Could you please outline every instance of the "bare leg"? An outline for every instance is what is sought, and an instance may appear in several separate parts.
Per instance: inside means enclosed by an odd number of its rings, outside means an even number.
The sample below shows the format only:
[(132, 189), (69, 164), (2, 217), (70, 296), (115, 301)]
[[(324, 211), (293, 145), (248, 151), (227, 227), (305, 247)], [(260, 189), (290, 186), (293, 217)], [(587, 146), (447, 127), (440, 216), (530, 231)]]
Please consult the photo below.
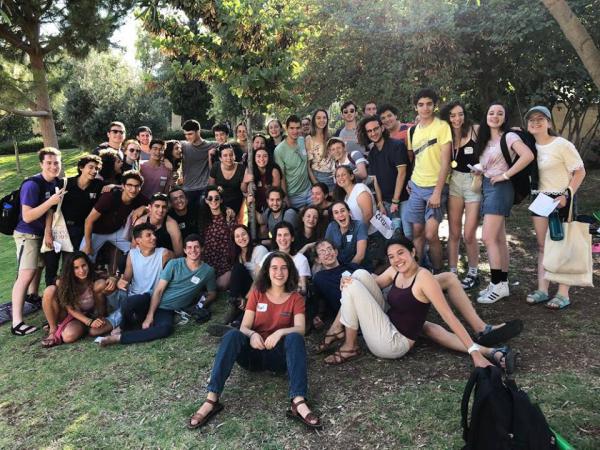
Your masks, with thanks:
[(61, 309), (58, 300), (57, 293), (57, 289), (55, 285), (47, 287), (44, 291), (42, 299), (42, 308), (45, 316), (48, 323), (48, 335), (52, 335), (56, 331), (58, 324), (59, 320), (59, 316)]
[(77, 320), (73, 320), (68, 323), (62, 332), (62, 339), (64, 344), (72, 343), (78, 340), (84, 335), (85, 331), (83, 324)]
[[(483, 221), (483, 241), (486, 247), (488, 255), (490, 269), (502, 269), (504, 255), (507, 254), (507, 250), (501, 248), (502, 239), (499, 235), (504, 232), (504, 217), (499, 215), (485, 214)], [(505, 236), (504, 238), (504, 244), (506, 243)]]
[(460, 240), (462, 232), (462, 218), (464, 206), (464, 202), (462, 198), (451, 195), (450, 194), (448, 204), (448, 216), (449, 228), (448, 251), (448, 262), (450, 268), (456, 268), (458, 263)]
[(17, 280), (16, 280), (12, 290), (12, 323), (13, 327), (17, 325), (23, 321), (23, 307), (26, 293), (30, 285), (36, 274), (36, 269), (19, 269)]
[(548, 219), (544, 217), (532, 217), (536, 237), (538, 252), (537, 266), (538, 290), (545, 293), (548, 293), (549, 281), (544, 279), (544, 271), (543, 264), (544, 250), (545, 238), (548, 227)]
[(424, 256), (425, 238), (425, 224), (417, 223), (413, 223), (413, 243), (415, 247), (418, 259), (422, 260)]
[(27, 294), (31, 294), (38, 295), (39, 291), (39, 286), (43, 268), (39, 268), (35, 270), (35, 272), (34, 277), (30, 283), (27, 290)]
[(441, 242), (439, 238), (439, 223), (435, 218), (430, 218), (427, 222), (425, 228), (425, 235), (426, 239), (429, 244), (429, 252), (431, 259), (432, 265), (435, 270), (440, 270), (443, 266), (443, 255), (442, 246)]
[(479, 245), (477, 241), (476, 234), (479, 221), (480, 202), (470, 202), (465, 204), (464, 241), (468, 258), (468, 263), (469, 267), (478, 267), (479, 261)]

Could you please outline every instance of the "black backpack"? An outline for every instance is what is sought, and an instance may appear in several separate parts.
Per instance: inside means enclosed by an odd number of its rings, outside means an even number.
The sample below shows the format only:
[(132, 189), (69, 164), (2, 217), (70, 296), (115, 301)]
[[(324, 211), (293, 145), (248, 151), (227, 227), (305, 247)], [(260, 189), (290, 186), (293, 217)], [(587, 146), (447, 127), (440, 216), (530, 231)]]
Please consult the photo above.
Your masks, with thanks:
[[(528, 132), (520, 130), (511, 130), (508, 132), (516, 133), (527, 147), (532, 151), (534, 158), (531, 163), (518, 173), (512, 176), (511, 180), (514, 190), (514, 199), (513, 204), (520, 204), (524, 199), (529, 197), (532, 190), (537, 190), (539, 177), (537, 162), (537, 151), (535, 143), (535, 138)], [(517, 154), (514, 160), (511, 159), (506, 140), (507, 132), (502, 134), (500, 142), (501, 150), (505, 160), (511, 168), (519, 158)]]
[[(518, 388), (512, 379), (503, 380), (501, 370), (493, 365), (485, 368), (476, 368), (471, 375), (465, 387), (461, 406), (463, 437), (466, 444), (462, 450), (501, 450), (518, 449), (541, 450), (556, 449), (555, 438), (549, 427), (543, 414), (538, 406), (531, 403), (527, 394)], [(468, 407), (473, 389), (475, 392), (470, 423), (468, 423)]]
[(18, 223), (21, 210), (20, 195), (20, 191), (24, 183), (28, 181), (34, 181), (39, 186), (40, 204), (45, 198), (45, 194), (43, 181), (38, 177), (34, 176), (23, 181), (18, 189), (0, 199), (0, 233), (7, 235), (12, 235)]

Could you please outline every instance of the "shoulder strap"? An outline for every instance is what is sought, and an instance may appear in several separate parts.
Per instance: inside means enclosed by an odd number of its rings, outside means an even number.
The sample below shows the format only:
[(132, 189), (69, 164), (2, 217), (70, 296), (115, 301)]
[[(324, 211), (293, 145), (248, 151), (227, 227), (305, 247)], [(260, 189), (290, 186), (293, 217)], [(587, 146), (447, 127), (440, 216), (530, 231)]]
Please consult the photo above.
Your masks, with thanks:
[(409, 287), (410, 288), (412, 288), (421, 269), (422, 268), (418, 268), (418, 269)]
[(399, 274), (399, 272), (396, 272), (396, 275), (394, 276), (392, 285), (395, 287), (396, 285), (396, 280)]
[(500, 145), (503, 156), (506, 162), (509, 166), (511, 168), (513, 164), (513, 160), (511, 159), (507, 143), (507, 136), (508, 132), (504, 132), (506, 133), (503, 133), (500, 139)]

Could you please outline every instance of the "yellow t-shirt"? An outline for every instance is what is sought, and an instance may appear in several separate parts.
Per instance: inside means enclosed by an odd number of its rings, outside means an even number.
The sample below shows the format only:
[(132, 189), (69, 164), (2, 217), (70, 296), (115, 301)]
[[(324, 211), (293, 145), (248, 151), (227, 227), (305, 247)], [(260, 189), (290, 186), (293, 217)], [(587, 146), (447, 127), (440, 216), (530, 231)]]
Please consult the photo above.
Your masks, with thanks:
[(409, 150), (413, 150), (415, 157), (414, 167), (411, 179), (418, 187), (431, 187), (436, 185), (441, 167), (441, 146), (452, 141), (452, 136), (450, 127), (447, 122), (443, 121), (436, 117), (432, 123), (425, 127), (421, 127), (417, 125), (412, 139), (408, 136), (409, 145), (408, 146)]

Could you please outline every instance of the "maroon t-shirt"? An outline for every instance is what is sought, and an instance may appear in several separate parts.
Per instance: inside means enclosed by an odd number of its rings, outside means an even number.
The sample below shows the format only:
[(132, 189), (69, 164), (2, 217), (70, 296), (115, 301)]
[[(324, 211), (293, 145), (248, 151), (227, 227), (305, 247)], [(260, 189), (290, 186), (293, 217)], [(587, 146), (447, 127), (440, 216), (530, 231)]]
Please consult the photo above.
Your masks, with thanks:
[(111, 192), (103, 193), (93, 208), (98, 211), (101, 215), (99, 219), (93, 224), (93, 233), (100, 234), (110, 234), (115, 232), (121, 228), (125, 223), (127, 218), (132, 211), (137, 208), (148, 203), (147, 198), (141, 194), (136, 197), (128, 204), (124, 204), (122, 200), (122, 193), (119, 189)]

